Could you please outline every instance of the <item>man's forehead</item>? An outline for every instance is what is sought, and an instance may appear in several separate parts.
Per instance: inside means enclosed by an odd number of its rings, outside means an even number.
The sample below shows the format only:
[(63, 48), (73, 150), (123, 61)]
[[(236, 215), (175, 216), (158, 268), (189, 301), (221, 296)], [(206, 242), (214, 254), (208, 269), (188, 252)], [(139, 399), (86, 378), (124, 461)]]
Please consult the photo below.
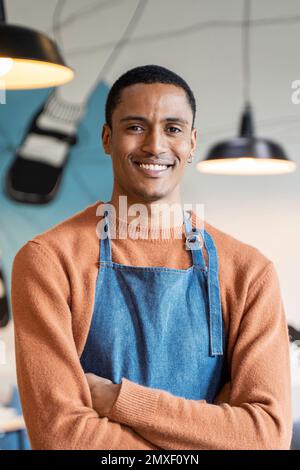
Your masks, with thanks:
[(141, 99), (147, 100), (148, 99), (154, 99), (162, 101), (175, 100), (179, 100), (186, 99), (186, 94), (184, 90), (180, 87), (170, 84), (166, 84), (156, 83), (150, 84), (138, 83), (124, 88), (121, 92), (120, 99), (121, 97), (121, 101), (134, 100), (138, 101)]
[(134, 84), (123, 89), (120, 97), (121, 99), (116, 109), (118, 115), (123, 117), (123, 115), (142, 115), (148, 111), (152, 111), (156, 112), (160, 109), (170, 115), (174, 115), (179, 113), (182, 118), (188, 118), (192, 112), (189, 105), (185, 91), (181, 88), (173, 85), (163, 84)]

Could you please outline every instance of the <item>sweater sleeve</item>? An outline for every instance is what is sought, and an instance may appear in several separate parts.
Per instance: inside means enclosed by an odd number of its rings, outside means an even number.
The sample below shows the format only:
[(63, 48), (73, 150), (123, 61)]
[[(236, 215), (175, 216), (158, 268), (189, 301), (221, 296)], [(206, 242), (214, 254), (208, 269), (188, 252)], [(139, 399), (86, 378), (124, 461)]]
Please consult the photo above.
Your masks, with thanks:
[(22, 408), (32, 449), (87, 449), (91, 450), (148, 449), (159, 449), (127, 426), (111, 421), (106, 417), (100, 418), (93, 409), (89, 387), (80, 363), (72, 332), (72, 318), (69, 281), (63, 268), (51, 257), (47, 249), (35, 241), (29, 241), (19, 250), (13, 262), (11, 294), (14, 324), (17, 377)]
[(226, 383), (213, 404), (209, 404), (204, 400), (191, 400), (176, 396), (166, 391), (142, 386), (123, 377), (119, 394), (109, 415), (110, 419), (129, 425), (145, 438), (165, 449), (289, 449), (292, 429), (289, 350), (289, 341), (284, 309), (281, 297), (278, 278), (273, 263), (269, 260), (262, 273), (248, 290), (247, 300), (240, 324), (238, 336), (234, 346), (230, 366), (230, 382)]

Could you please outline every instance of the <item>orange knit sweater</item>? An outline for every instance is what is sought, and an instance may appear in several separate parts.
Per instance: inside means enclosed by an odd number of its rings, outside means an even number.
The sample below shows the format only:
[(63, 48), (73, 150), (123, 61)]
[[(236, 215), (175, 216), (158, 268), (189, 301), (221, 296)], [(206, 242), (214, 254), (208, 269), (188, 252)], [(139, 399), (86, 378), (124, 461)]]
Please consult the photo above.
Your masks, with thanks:
[[(164, 390), (152, 389), (123, 378), (119, 394), (108, 417), (100, 418), (93, 409), (89, 388), (79, 361), (88, 333), (92, 315), (99, 254), (99, 239), (95, 230), (100, 219), (95, 212), (101, 202), (97, 202), (27, 242), (18, 252), (14, 260), (12, 275), (12, 301), (14, 322), (18, 385), (29, 438), (33, 449), (289, 449), (291, 437), (291, 421), (290, 375), (288, 333), (278, 279), (273, 263), (257, 249), (238, 240), (205, 222), (205, 228), (213, 238), (218, 252), (222, 310), (227, 334), (227, 357), (230, 379), (221, 390), (214, 404), (175, 396)], [(192, 265), (191, 254), (172, 229), (169, 239), (165, 239), (160, 231), (158, 238), (112, 240), (112, 259), (117, 263), (140, 266), (163, 266), (171, 268), (185, 269)], [(192, 225), (198, 222), (193, 212)], [(119, 220), (117, 230), (123, 224)]]

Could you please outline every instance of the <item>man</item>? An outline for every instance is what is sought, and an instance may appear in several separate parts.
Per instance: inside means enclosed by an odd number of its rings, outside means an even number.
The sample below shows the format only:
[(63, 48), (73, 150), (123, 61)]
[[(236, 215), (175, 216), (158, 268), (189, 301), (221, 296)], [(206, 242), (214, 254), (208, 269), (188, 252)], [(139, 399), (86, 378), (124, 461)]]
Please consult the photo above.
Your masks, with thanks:
[[(105, 151), (112, 159), (114, 183), (111, 201), (105, 204), (99, 201), (26, 243), (15, 256), (12, 278), (12, 300), (14, 317), (18, 382), (25, 419), (32, 447), (40, 449), (289, 449), (291, 435), (290, 382), (288, 334), (277, 275), (272, 262), (256, 249), (237, 240), (205, 222), (203, 231), (200, 220), (193, 210), (190, 218), (180, 209), (181, 218), (162, 227), (163, 216), (154, 217), (152, 208), (177, 206), (181, 209), (180, 183), (187, 163), (192, 161), (196, 146), (195, 99), (187, 83), (175, 73), (160, 66), (148, 65), (129, 70), (114, 83), (106, 102), (106, 122), (103, 127), (102, 140)], [(132, 209), (137, 205), (147, 208), (136, 231), (131, 228), (136, 219)], [(124, 218), (119, 203), (125, 196), (129, 206)]]

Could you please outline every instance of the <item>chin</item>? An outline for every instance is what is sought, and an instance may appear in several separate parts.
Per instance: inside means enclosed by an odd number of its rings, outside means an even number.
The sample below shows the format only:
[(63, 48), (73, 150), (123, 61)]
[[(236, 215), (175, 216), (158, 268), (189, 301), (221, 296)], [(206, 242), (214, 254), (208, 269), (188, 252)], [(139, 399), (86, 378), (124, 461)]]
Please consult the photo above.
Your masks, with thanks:
[(147, 190), (138, 190), (134, 192), (139, 196), (145, 201), (150, 202), (157, 200), (159, 200), (168, 196), (169, 192), (163, 191), (164, 192), (160, 191), (151, 190), (153, 191)]

